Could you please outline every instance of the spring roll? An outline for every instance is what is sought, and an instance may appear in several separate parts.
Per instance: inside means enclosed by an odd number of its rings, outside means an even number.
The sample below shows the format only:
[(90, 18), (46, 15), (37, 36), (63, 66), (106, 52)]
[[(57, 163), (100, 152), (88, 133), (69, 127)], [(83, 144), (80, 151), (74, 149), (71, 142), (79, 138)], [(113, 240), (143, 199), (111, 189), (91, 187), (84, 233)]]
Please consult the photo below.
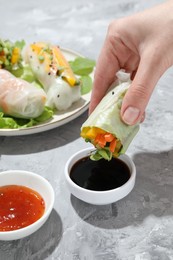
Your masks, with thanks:
[(83, 124), (81, 128), (81, 135), (87, 142), (91, 142), (96, 148), (95, 152), (91, 155), (91, 159), (96, 160), (103, 158), (109, 160), (113, 157), (117, 157), (121, 154), (125, 153), (129, 145), (138, 131), (139, 129), (139, 124), (134, 125), (130, 126), (126, 124), (121, 120), (120, 111), (123, 98), (131, 83), (130, 74), (126, 73), (122, 71), (117, 72), (118, 83), (112, 85), (108, 92), (88, 118)]
[(25, 62), (29, 64), (34, 74), (37, 79), (42, 85), (47, 95), (47, 101), (46, 105), (54, 109), (61, 110), (65, 110), (69, 108), (73, 103), (80, 99), (81, 95), (80, 89), (80, 85), (78, 80), (74, 74), (67, 60), (66, 60), (59, 47), (47, 43), (41, 42), (31, 44), (24, 49), (23, 54)]
[(25, 81), (14, 76), (9, 72), (3, 69), (0, 69), (0, 109), (4, 114), (20, 118), (27, 118), (25, 119), (35, 118), (42, 114), (43, 111), (45, 106), (46, 100), (46, 94), (43, 89), (37, 87), (32, 84)]

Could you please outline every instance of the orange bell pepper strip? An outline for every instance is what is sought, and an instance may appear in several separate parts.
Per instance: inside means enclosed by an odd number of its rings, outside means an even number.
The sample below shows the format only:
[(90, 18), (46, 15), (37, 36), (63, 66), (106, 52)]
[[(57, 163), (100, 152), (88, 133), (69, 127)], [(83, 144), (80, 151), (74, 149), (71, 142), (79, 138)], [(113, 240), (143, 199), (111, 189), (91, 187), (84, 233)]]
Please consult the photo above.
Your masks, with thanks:
[(14, 64), (15, 64), (19, 61), (20, 57), (20, 49), (17, 47), (15, 47), (12, 52), (11, 63)]
[(63, 68), (63, 76), (66, 81), (73, 87), (76, 84), (77, 80), (68, 62), (65, 58), (60, 49), (58, 48), (60, 47), (55, 46), (52, 48), (53, 54), (53, 55), (56, 59), (58, 65)]

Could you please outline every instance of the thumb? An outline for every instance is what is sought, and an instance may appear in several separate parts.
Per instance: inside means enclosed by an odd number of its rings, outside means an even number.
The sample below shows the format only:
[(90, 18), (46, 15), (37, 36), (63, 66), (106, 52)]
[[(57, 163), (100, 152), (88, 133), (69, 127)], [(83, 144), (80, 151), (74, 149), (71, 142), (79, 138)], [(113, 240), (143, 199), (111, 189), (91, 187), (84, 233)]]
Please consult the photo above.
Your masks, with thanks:
[(141, 60), (137, 71), (132, 83), (127, 92), (123, 100), (122, 106), (121, 109), (121, 115), (122, 119), (126, 124), (131, 125), (141, 121), (147, 105), (156, 84), (163, 73), (161, 63), (160, 65), (160, 60), (161, 60), (159, 56), (155, 55), (155, 59), (151, 54), (149, 55), (144, 56), (146, 57), (141, 57)]

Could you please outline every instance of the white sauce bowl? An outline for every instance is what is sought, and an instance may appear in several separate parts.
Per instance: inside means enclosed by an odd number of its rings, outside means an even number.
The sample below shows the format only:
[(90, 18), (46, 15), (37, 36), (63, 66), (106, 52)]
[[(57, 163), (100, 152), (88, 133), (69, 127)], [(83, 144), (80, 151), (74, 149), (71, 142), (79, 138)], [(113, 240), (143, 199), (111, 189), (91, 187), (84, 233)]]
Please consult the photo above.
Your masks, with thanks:
[(121, 155), (119, 158), (121, 160), (127, 165), (130, 171), (131, 176), (130, 177), (126, 183), (119, 187), (114, 189), (103, 191), (96, 191), (83, 188), (79, 186), (75, 183), (73, 181), (70, 177), (70, 172), (74, 164), (81, 159), (86, 157), (90, 155), (91, 151), (95, 150), (94, 149), (89, 147), (89, 148), (84, 149), (76, 153), (69, 158), (65, 166), (65, 176), (68, 187), (70, 191), (73, 195), (81, 200), (91, 204), (98, 205), (103, 205), (113, 203), (123, 198), (129, 194), (132, 190), (135, 184), (136, 176), (136, 168), (132, 160), (129, 156), (125, 155)]
[(55, 197), (53, 188), (47, 180), (39, 175), (32, 172), (19, 170), (10, 170), (8, 171), (0, 172), (0, 186), (13, 185), (19, 185), (27, 187), (31, 189), (32, 189), (40, 194), (44, 200), (45, 204), (45, 209), (44, 213), (40, 219), (30, 225), (23, 228), (11, 231), (6, 231), (0, 232), (0, 240), (14, 240), (23, 238), (33, 233), (39, 229), (45, 222), (48, 218), (53, 208), (54, 202), (54, 197)]

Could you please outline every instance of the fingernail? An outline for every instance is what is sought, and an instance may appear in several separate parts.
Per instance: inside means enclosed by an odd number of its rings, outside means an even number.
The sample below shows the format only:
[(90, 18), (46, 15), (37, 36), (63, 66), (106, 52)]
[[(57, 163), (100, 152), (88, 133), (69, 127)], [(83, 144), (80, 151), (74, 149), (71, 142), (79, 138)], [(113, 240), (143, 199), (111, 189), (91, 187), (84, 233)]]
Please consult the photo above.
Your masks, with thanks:
[(123, 121), (129, 125), (134, 125), (132, 124), (136, 123), (137, 120), (139, 116), (140, 112), (138, 108), (132, 107), (128, 107), (125, 111), (122, 117)]

